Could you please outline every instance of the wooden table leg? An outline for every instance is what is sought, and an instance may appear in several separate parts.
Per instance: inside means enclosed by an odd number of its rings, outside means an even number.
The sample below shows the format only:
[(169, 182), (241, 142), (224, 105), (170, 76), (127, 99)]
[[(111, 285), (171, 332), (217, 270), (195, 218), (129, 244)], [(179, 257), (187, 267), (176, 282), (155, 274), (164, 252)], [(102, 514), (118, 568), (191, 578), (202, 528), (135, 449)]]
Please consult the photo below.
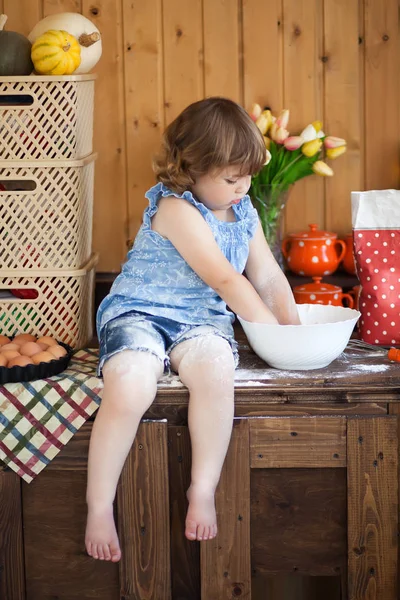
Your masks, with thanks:
[(227, 456), (217, 491), (216, 500), (218, 523), (218, 536), (213, 540), (201, 543), (201, 599), (206, 600), (220, 600), (224, 598), (239, 597), (251, 600), (250, 530), (250, 471), (249, 448), (249, 423), (246, 419), (235, 421), (231, 440)]
[(171, 600), (170, 545), (167, 432), (167, 422), (161, 421), (141, 422), (133, 447), (125, 464), (118, 489), (117, 503), (118, 507), (118, 529), (121, 543), (122, 557), (120, 564), (120, 580), (121, 596), (126, 600), (135, 600), (139, 598), (150, 600)]
[(397, 600), (398, 523), (398, 451), (397, 418), (388, 416), (373, 418), (348, 418), (347, 444), (348, 476), (348, 600)]
[(23, 545), (22, 528), (21, 489), (21, 481), (18, 475), (11, 470), (0, 471), (0, 598), (10, 600), (25, 600), (24, 549)]

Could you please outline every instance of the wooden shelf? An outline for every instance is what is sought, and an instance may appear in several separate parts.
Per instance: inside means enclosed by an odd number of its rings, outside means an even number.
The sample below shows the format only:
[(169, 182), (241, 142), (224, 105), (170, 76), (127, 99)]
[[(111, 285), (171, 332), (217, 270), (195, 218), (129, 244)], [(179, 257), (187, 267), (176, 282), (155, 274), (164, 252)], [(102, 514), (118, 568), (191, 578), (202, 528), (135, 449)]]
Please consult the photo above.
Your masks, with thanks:
[[(338, 269), (334, 274), (327, 276), (323, 277), (323, 281), (330, 284), (335, 285), (342, 287), (344, 291), (348, 291), (353, 287), (360, 284), (356, 275), (351, 275), (344, 271)], [(299, 285), (312, 282), (312, 278), (294, 274), (288, 271), (285, 274), (292, 288)]]

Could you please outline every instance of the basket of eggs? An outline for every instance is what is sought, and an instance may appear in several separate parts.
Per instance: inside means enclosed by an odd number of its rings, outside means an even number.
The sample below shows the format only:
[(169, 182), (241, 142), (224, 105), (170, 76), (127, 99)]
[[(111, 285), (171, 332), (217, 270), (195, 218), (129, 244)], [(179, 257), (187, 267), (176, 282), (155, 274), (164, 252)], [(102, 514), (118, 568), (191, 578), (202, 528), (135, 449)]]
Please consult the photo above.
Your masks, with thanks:
[(71, 347), (49, 336), (43, 336), (39, 337), (25, 333), (21, 333), (12, 337), (8, 337), (0, 334), (0, 384), (29, 381), (46, 378), (60, 373), (66, 369), (73, 353), (73, 351)]

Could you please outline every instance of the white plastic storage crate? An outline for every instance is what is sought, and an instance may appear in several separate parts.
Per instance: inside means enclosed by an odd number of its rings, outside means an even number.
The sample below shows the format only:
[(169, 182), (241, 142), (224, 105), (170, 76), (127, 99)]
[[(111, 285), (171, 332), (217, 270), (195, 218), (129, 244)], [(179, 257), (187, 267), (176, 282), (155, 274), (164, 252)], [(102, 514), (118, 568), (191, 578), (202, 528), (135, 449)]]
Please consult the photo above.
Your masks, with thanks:
[(94, 291), (94, 282), (95, 266), (98, 258), (95, 253), (83, 268), (76, 270), (60, 270), (46, 271), (40, 270), (0, 271), (0, 333), (9, 336), (24, 332), (39, 336), (49, 335), (75, 348), (80, 348), (86, 345), (92, 337), (93, 331)]
[(4, 269), (25, 269), (30, 268), (53, 269), (80, 268), (91, 256), (92, 232), (94, 167), (96, 155), (92, 155), (79, 161), (0, 161), (0, 271)]
[(0, 160), (27, 160), (31, 159), (54, 160), (80, 159), (92, 153), (93, 142), (94, 83), (96, 74), (54, 77), (50, 76), (0, 77)]

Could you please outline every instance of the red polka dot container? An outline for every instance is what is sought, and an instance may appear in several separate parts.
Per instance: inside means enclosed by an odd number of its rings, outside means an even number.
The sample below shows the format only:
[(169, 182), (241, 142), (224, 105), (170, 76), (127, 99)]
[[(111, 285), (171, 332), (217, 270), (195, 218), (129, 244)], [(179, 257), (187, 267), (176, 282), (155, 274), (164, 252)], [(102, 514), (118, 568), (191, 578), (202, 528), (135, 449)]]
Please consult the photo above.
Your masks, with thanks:
[(336, 271), (346, 252), (346, 245), (344, 241), (337, 238), (337, 234), (319, 230), (317, 224), (311, 224), (308, 231), (289, 234), (282, 244), (282, 252), (287, 262), (288, 268), (296, 274), (314, 277), (317, 276), (330, 275)]
[(384, 345), (400, 345), (400, 230), (394, 231), (387, 230), (373, 231), (364, 230), (355, 232), (356, 238), (356, 256), (358, 277), (362, 286), (359, 302), (359, 309), (362, 314), (359, 322), (359, 326), (361, 339), (371, 344)]
[(353, 308), (354, 302), (353, 297), (349, 294), (343, 292), (341, 287), (323, 282), (321, 277), (313, 277), (313, 283), (309, 283), (298, 286), (293, 289), (294, 298), (297, 304), (318, 304), (340, 306), (346, 305), (350, 308)]
[(357, 275), (361, 285), (361, 291), (359, 299), (359, 308), (361, 315), (359, 322), (359, 331), (361, 339), (369, 344), (391, 346), (400, 345), (400, 190), (372, 190), (363, 192), (352, 192), (352, 214)]

